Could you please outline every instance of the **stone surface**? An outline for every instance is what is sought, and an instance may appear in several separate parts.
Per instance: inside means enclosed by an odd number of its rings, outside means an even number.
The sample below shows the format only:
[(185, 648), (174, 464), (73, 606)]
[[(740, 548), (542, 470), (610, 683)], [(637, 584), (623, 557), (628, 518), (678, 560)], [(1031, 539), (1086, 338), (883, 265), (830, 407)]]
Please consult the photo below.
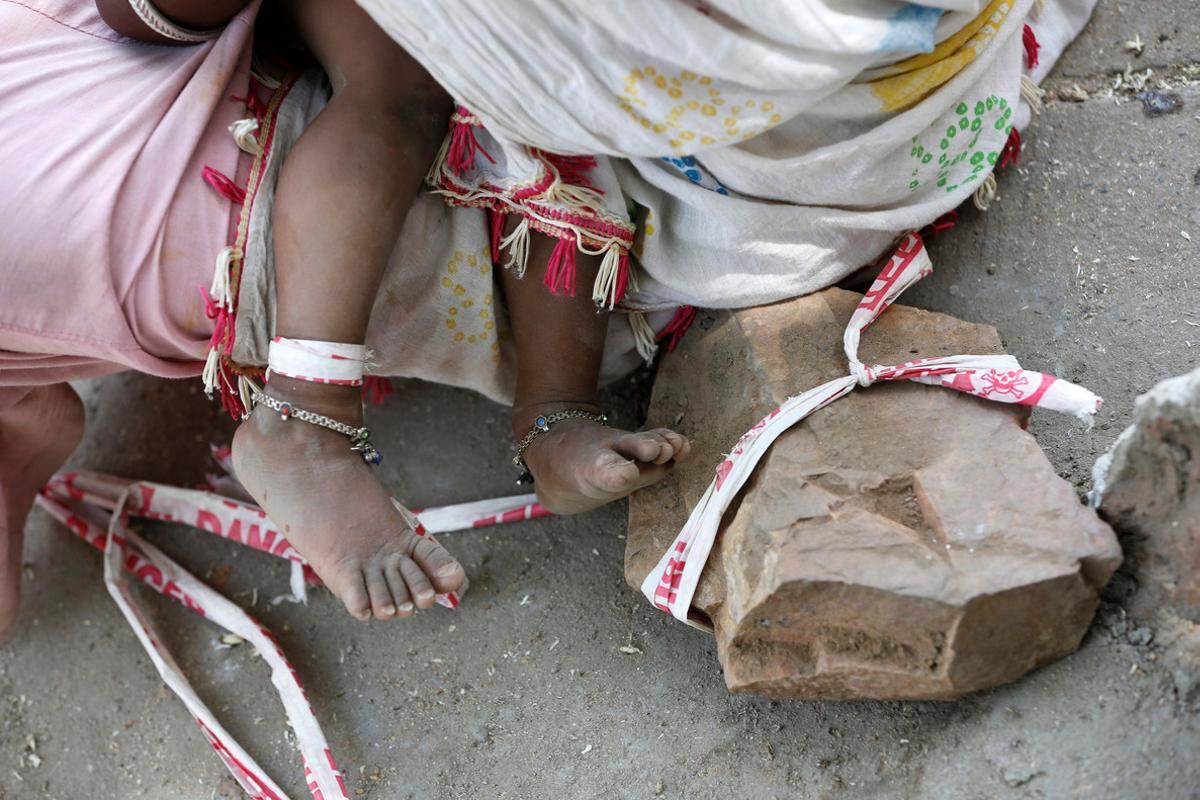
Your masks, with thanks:
[(1129, 611), (1134, 617), (1154, 624), (1180, 698), (1189, 705), (1200, 705), (1200, 368), (1160, 383), (1136, 400), (1133, 423), (1121, 434), (1111, 451), (1097, 463), (1095, 483), (1101, 512), (1120, 533), (1130, 555), (1131, 567), (1138, 583), (1138, 591), (1129, 600)]
[(1129, 607), (1134, 615), (1151, 616), (1164, 605), (1172, 607), (1180, 616), (1200, 624), (1200, 368), (1187, 374), (1161, 382), (1136, 401), (1133, 424), (1122, 433), (1114, 447), (1097, 468), (1097, 490), (1102, 496), (1100, 511), (1125, 538), (1140, 586)]
[(1170, 673), (1174, 685), (1176, 697), (1185, 708), (1193, 714), (1200, 712), (1200, 624), (1179, 616), (1171, 606), (1157, 610), (1154, 616), (1157, 632), (1155, 639), (1162, 651), (1162, 656), (1159, 660)]
[[(947, 698), (1002, 684), (1075, 650), (1090, 622), (1101, 590), (1121, 559), (1113, 534), (1056, 474), (1032, 437), (1023, 430), (1024, 410), (977, 399), (941, 388), (902, 383), (856, 391), (781, 435), (728, 514), (693, 605), (712, 622), (727, 684), (731, 689), (802, 698)], [(860, 295), (836, 289), (764, 308), (705, 316), (701, 329), (661, 365), (647, 425), (673, 425), (697, 442), (693, 455), (664, 484), (636, 495), (631, 502), (625, 578), (636, 588), (669, 544), (709, 482), (722, 450), (785, 397), (846, 373), (840, 335)], [(916, 357), (1001, 351), (995, 329), (896, 305), (864, 335), (861, 356), (866, 363), (894, 364)]]

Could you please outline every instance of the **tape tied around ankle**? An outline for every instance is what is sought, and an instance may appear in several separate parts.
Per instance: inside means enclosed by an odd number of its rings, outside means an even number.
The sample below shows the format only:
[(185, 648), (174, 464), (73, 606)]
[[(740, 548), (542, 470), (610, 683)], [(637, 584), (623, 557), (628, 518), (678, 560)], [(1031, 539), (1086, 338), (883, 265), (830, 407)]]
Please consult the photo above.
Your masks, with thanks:
[(293, 379), (325, 384), (347, 386), (362, 386), (368, 352), (366, 346), (323, 341), (291, 339), (277, 336), (271, 342), (268, 349), (268, 381), (271, 374), (276, 374)]

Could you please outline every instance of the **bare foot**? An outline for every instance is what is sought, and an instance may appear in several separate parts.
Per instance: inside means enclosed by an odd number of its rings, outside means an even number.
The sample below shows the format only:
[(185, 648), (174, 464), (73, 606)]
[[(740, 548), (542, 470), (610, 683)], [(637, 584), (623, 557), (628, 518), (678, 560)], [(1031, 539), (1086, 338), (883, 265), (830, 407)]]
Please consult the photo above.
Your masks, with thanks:
[(5, 634), (15, 619), (19, 609), (24, 525), (37, 493), (68, 458), (80, 441), (84, 427), (84, 411), (80, 399), (69, 385), (62, 383), (47, 386), (0, 388), (0, 638)]
[[(419, 536), (410, 528), (368, 466), (352, 449), (349, 437), (300, 420), (283, 420), (278, 413), (260, 405), (235, 433), (232, 456), (236, 473), (246, 488), (354, 617), (359, 619), (405, 617), (434, 604), (435, 594), (459, 590), (466, 580), (462, 567), (432, 538)], [(356, 426), (363, 424), (360, 392), (357, 388), (307, 384), (274, 376), (268, 393), (301, 408)]]
[[(524, 454), (540, 503), (555, 514), (579, 513), (593, 509), (661, 480), (678, 460), (685, 458), (690, 451), (690, 442), (681, 434), (662, 428), (633, 433), (609, 428), (595, 422), (579, 419), (569, 419), (558, 422), (533, 442)], [(538, 413), (552, 413), (553, 409), (543, 408), (532, 413), (527, 409), (514, 411), (514, 428), (523, 436)]]

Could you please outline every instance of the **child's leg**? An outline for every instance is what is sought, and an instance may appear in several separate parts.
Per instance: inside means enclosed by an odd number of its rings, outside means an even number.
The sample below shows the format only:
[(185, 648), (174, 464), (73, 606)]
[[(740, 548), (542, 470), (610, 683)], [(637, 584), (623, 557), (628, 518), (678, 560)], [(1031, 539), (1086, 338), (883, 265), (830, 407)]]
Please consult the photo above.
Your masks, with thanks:
[[(361, 344), (384, 269), (412, 201), (446, 131), (452, 103), (435, 82), (350, 0), (288, 0), (283, 7), (301, 38), (321, 62), (333, 85), (334, 97), (293, 147), (281, 172), (273, 216), (277, 285), (277, 336)], [(366, 463), (350, 449), (347, 437), (301, 421), (284, 421), (268, 408), (258, 408), (236, 433), (233, 459), (240, 479), (351, 613), (360, 618), (406, 616), (433, 603), (435, 592), (460, 588), (466, 575), (444, 549), (410, 531)], [(363, 423), (360, 389), (291, 380), (277, 375), (269, 380), (269, 395), (357, 427)]]
[(61, 466), (77, 445), (83, 433), (84, 411), (78, 396), (67, 383), (46, 386), (0, 388), (0, 637), (6, 632), (16, 617), (19, 605), (24, 524), (37, 493)]
[[(511, 427), (518, 440), (531, 430), (535, 417), (571, 407), (599, 411), (594, 402), (609, 313), (597, 313), (588, 291), (579, 291), (575, 297), (551, 295), (532, 269), (523, 280), (505, 269), (502, 280), (518, 355), (518, 377)], [(685, 457), (691, 447), (686, 438), (665, 428), (636, 433), (615, 430), (587, 420), (571, 419), (556, 423), (532, 443), (524, 455), (541, 502), (554, 513), (575, 513), (595, 508), (660, 480), (676, 459)], [(530, 263), (544, 267), (556, 242), (536, 232), (531, 242)], [(590, 288), (598, 270), (600, 258), (576, 255), (578, 285)]]

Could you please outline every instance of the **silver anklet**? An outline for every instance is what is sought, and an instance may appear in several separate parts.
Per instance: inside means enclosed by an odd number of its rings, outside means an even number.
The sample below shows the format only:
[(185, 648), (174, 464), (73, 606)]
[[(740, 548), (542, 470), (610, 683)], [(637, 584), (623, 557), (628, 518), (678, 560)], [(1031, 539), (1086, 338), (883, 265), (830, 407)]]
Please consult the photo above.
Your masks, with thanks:
[(262, 405), (278, 412), (283, 420), (295, 419), (320, 426), (351, 438), (351, 450), (359, 454), (367, 464), (376, 465), (382, 462), (382, 455), (369, 441), (371, 432), (365, 427), (355, 427), (319, 414), (301, 409), (288, 402), (279, 400), (255, 389), (251, 392), (254, 405)]
[(548, 432), (555, 423), (568, 419), (577, 418), (598, 422), (603, 425), (607, 425), (608, 419), (607, 414), (591, 412), (575, 409), (556, 412), (549, 415), (540, 415), (534, 420), (533, 427), (517, 444), (517, 451), (512, 460), (514, 467), (522, 472), (521, 476), (516, 480), (518, 484), (532, 483), (533, 478), (524, 460), (524, 454), (535, 440), (540, 436)]

